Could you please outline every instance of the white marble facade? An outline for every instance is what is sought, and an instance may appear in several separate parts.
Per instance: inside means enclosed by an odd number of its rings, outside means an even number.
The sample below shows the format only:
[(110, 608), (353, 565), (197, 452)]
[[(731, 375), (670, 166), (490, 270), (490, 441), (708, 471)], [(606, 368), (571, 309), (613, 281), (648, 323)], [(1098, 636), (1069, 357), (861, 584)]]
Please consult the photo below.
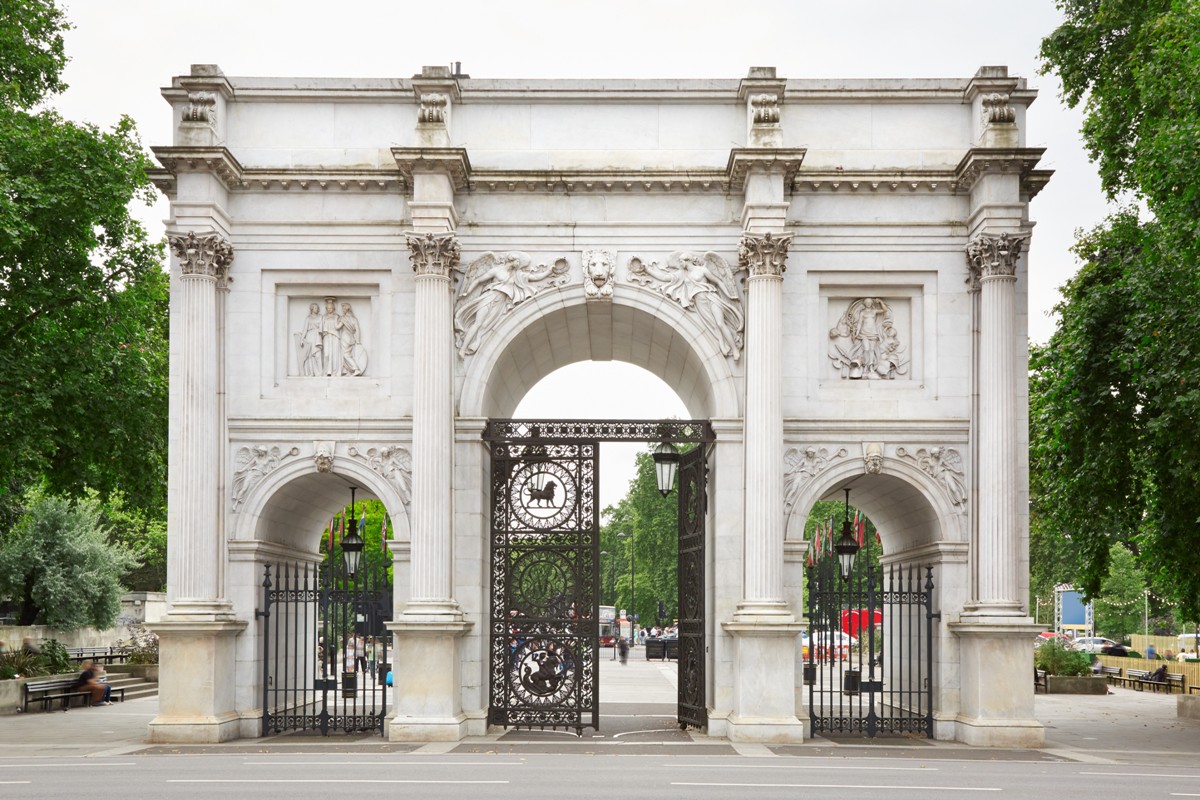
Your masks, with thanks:
[(345, 500), (347, 480), (384, 501), (397, 527), (396, 643), (399, 679), (390, 738), (446, 741), (486, 732), (487, 458), (479, 437), (486, 418), (509, 416), (527, 390), (552, 370), (580, 360), (624, 360), (649, 369), (673, 387), (695, 417), (711, 419), (718, 436), (711, 458), (707, 595), (709, 734), (750, 741), (799, 741), (806, 735), (797, 641), (803, 614), (803, 520), (812, 504), (854, 481), (854, 501), (879, 525), (889, 563), (934, 565), (942, 620), (935, 643), (936, 737), (976, 743), (1038, 744), (1027, 661), (1026, 277), (1030, 199), (1050, 177), (1025, 141), (1025, 111), (1037, 93), (1002, 67), (982, 67), (973, 77), (911, 80), (787, 80), (766, 67), (729, 80), (545, 81), (478, 79), (428, 67), (408, 81), (229, 77), (212, 65), (197, 65), (163, 90), (177, 121), (174, 143), (156, 148), (158, 185), (171, 199), (172, 274), (169, 613), (159, 625), (165, 654), (160, 713), (150, 733), (158, 741), (216, 741), (258, 734), (262, 675), (255, 611), (264, 560), (318, 558), (317, 530)]

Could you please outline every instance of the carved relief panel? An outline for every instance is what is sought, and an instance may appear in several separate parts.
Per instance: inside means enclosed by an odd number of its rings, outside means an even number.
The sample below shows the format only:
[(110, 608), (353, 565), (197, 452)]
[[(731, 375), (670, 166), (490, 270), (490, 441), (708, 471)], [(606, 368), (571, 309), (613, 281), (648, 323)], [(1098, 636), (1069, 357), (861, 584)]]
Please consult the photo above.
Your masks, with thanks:
[(923, 368), (927, 360), (923, 307), (928, 287), (879, 284), (862, 275), (854, 285), (821, 285), (822, 313), (818, 320), (814, 355), (820, 380), (829, 384), (849, 387), (861, 382), (885, 385), (908, 386), (925, 382)]
[(354, 378), (371, 374), (371, 360), (375, 332), (371, 297), (360, 293), (309, 293), (298, 290), (285, 299), (285, 331), (287, 355), (287, 375), (291, 377), (312, 378)]

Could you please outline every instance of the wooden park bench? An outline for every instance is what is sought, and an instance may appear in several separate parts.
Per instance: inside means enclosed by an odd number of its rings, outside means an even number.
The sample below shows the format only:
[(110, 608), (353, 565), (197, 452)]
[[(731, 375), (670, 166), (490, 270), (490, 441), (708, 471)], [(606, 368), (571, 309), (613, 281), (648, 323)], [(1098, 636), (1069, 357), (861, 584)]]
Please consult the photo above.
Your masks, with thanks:
[(1048, 693), (1048, 688), (1047, 675), (1046, 671), (1034, 668), (1034, 682), (1035, 694), (1040, 690), (1043, 693)]
[[(28, 711), (31, 704), (41, 703), (43, 711), (49, 710), (51, 702), (61, 701), (63, 710), (67, 710), (76, 698), (80, 698), (80, 705), (90, 705), (91, 690), (76, 687), (77, 677), (30, 680), (24, 684), (20, 712)], [(124, 701), (124, 687), (114, 687), (111, 691), (112, 699)]]
[(1180, 673), (1166, 673), (1165, 681), (1155, 681), (1147, 679), (1142, 679), (1141, 683), (1142, 687), (1148, 686), (1156, 692), (1160, 690), (1166, 691), (1168, 694), (1173, 692), (1177, 689), (1181, 693), (1183, 693), (1184, 687), (1184, 674)]
[(1101, 666), (1099, 674), (1107, 679), (1108, 683), (1119, 683), (1121, 680), (1121, 668), (1114, 666)]
[(1141, 683), (1150, 673), (1145, 670), (1127, 669), (1124, 676), (1109, 677), (1110, 681), (1118, 683), (1123, 686), (1130, 688), (1142, 689)]
[(116, 663), (124, 663), (128, 654), (123, 648), (111, 647), (102, 647), (100, 648), (66, 648), (66, 652), (71, 659), (78, 662), (90, 660), (94, 662), (109, 665)]

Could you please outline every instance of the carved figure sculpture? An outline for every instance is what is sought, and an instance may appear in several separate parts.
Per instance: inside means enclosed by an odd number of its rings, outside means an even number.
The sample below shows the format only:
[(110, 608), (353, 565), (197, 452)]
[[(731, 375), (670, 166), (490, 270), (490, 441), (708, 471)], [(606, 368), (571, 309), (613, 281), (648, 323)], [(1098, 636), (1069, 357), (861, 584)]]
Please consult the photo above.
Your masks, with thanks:
[(233, 511), (237, 512), (249, 493), (262, 479), (276, 468), (283, 457), (297, 455), (299, 450), (293, 447), (285, 454), (276, 446), (257, 445), (253, 447), (241, 447), (235, 457), (235, 464), (232, 482), (231, 500)]
[(908, 363), (895, 328), (891, 307), (882, 299), (869, 297), (853, 301), (829, 334), (831, 341), (829, 356), (844, 378), (876, 380), (881, 379), (892, 380), (908, 371)]
[(613, 294), (612, 280), (615, 266), (612, 254), (605, 250), (585, 250), (583, 254), (583, 268), (585, 295), (590, 300), (597, 299), (601, 300), (611, 298)]
[(347, 302), (341, 304), (341, 314), (337, 323), (342, 354), (342, 373), (351, 376), (361, 376), (365, 370), (367, 361), (367, 352), (361, 342), (359, 322), (352, 310), (351, 304)]
[(477, 350), (485, 332), (491, 330), (504, 314), (547, 287), (563, 285), (568, 266), (564, 259), (559, 259), (553, 265), (539, 264), (532, 267), (530, 256), (522, 252), (493, 253), (489, 251), (484, 253), (467, 267), (459, 289), (454, 321), (459, 356), (464, 358)]
[(331, 473), (333, 468), (335, 443), (332, 441), (314, 441), (314, 465), (318, 473)]
[(388, 445), (379, 448), (371, 447), (364, 453), (354, 446), (348, 447), (347, 451), (350, 456), (362, 460), (379, 475), (389, 481), (396, 489), (401, 501), (407, 508), (411, 500), (411, 478), (412, 462), (410, 453), (401, 446)]
[(328, 376), (340, 376), (342, 372), (342, 352), (338, 324), (339, 319), (336, 309), (336, 298), (328, 296), (325, 300), (325, 312), (322, 318), (321, 329), (323, 364), (323, 375)]
[(951, 503), (961, 512), (965, 512), (967, 496), (965, 485), (965, 470), (963, 460), (958, 450), (938, 446), (929, 449), (921, 448), (917, 450), (915, 455), (908, 452), (904, 447), (897, 448), (897, 455), (915, 462), (916, 466), (935, 480), (944, 488)]
[(655, 262), (644, 263), (637, 257), (630, 259), (628, 270), (630, 280), (634, 283), (652, 288), (678, 303), (686, 310), (693, 311), (717, 339), (723, 354), (738, 361), (743, 344), (744, 316), (732, 270), (722, 257), (711, 251), (700, 254), (688, 251), (678, 251), (670, 254), (664, 267)]
[(299, 333), (295, 334), (301, 375), (307, 377), (316, 377), (323, 374), (322, 338), (321, 328), (323, 323), (319, 304), (313, 302), (309, 307), (309, 313), (304, 321), (302, 329)]
[(845, 457), (849, 451), (841, 447), (831, 456), (828, 448), (808, 446), (802, 450), (798, 448), (789, 448), (784, 453), (785, 469), (784, 479), (785, 485), (784, 507), (786, 512), (791, 512), (805, 484), (811, 479), (826, 470), (832, 460)]

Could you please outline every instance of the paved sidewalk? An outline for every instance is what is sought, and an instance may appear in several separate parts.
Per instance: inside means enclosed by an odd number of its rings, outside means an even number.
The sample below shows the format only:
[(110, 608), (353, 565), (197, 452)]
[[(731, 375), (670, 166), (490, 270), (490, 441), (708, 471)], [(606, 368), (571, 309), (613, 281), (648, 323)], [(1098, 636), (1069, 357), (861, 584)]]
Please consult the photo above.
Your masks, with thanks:
[(601, 651), (601, 730), (577, 739), (572, 732), (511, 731), (470, 738), (462, 742), (421, 745), (390, 743), (373, 736), (336, 734), (332, 736), (286, 735), (207, 746), (150, 745), (146, 741), (147, 724), (157, 715), (158, 698), (140, 699), (101, 708), (78, 708), (65, 712), (40, 712), (0, 717), (0, 758), (112, 756), (131, 753), (298, 752), (548, 753), (552, 752), (646, 754), (674, 753), (796, 757), (847, 756), (863, 755), (900, 758), (1041, 761), (1066, 760), (1086, 763), (1193, 766), (1200, 751), (1200, 721), (1175, 717), (1176, 696), (1114, 687), (1108, 696), (1036, 695), (1035, 714), (1046, 726), (1046, 745), (1038, 750), (1006, 750), (916, 739), (836, 740), (814, 738), (801, 745), (782, 747), (735, 744), (679, 729), (675, 722), (676, 672), (674, 662), (645, 661), (642, 648), (636, 648), (625, 666), (611, 660), (608, 651)]

